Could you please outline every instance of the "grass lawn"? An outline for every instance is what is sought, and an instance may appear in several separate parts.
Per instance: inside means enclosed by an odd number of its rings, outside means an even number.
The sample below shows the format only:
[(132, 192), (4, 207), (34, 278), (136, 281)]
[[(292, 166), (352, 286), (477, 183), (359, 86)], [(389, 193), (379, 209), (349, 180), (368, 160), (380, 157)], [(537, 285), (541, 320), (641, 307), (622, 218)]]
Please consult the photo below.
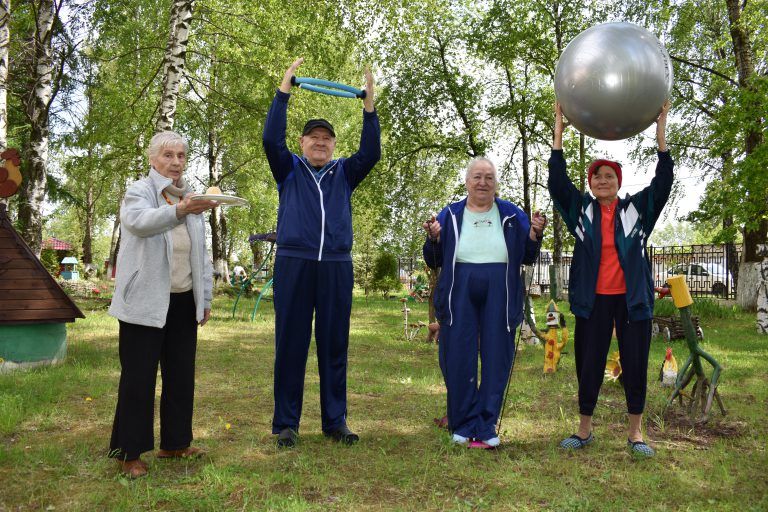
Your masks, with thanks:
[[(87, 318), (69, 326), (69, 353), (63, 366), (0, 376), (0, 511), (33, 510), (445, 510), (768, 510), (768, 425), (768, 339), (756, 335), (754, 315), (738, 313), (703, 318), (704, 346), (725, 368), (719, 389), (729, 413), (723, 418), (715, 408), (711, 423), (693, 428), (674, 413), (661, 417), (668, 390), (655, 381), (666, 345), (657, 339), (652, 346), (645, 436), (658, 451), (655, 460), (637, 460), (626, 450), (624, 393), (617, 384), (604, 384), (595, 417), (595, 443), (579, 453), (563, 453), (556, 442), (573, 432), (577, 421), (576, 388), (572, 346), (569, 342), (558, 374), (542, 376), (543, 350), (528, 346), (518, 354), (502, 429), (502, 447), (496, 451), (468, 450), (450, 445), (448, 434), (432, 425), (444, 413), (445, 394), (434, 345), (404, 341), (399, 301), (356, 297), (353, 311), (348, 374), (349, 424), (362, 438), (358, 446), (346, 447), (325, 440), (320, 431), (319, 386), (313, 346), (308, 363), (300, 443), (295, 449), (278, 451), (270, 431), (272, 406), (273, 318), (271, 303), (263, 303), (254, 322), (245, 319), (248, 300), (235, 319), (230, 318), (232, 299), (221, 295), (215, 302), (213, 321), (199, 332), (194, 430), (195, 444), (206, 449), (210, 457), (190, 462), (162, 461), (146, 453), (150, 476), (133, 482), (118, 476), (116, 463), (106, 457), (120, 371), (117, 353), (117, 321), (107, 316), (103, 306), (83, 304)], [(426, 320), (426, 304), (411, 304), (413, 320)], [(682, 340), (672, 343), (679, 362), (685, 361), (687, 350)], [(536, 304), (540, 322), (545, 301)]]

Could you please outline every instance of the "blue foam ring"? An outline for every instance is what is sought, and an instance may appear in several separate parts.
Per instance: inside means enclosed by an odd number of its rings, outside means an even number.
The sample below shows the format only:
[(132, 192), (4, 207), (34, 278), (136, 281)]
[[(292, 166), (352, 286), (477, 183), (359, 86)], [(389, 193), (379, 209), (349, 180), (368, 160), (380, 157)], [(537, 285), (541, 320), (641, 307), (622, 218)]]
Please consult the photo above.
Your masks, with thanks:
[(353, 87), (335, 82), (322, 79), (303, 77), (298, 77), (292, 76), (291, 81), (292, 85), (296, 85), (303, 89), (315, 92), (339, 97), (352, 98), (365, 98), (366, 94), (366, 90), (357, 89)]

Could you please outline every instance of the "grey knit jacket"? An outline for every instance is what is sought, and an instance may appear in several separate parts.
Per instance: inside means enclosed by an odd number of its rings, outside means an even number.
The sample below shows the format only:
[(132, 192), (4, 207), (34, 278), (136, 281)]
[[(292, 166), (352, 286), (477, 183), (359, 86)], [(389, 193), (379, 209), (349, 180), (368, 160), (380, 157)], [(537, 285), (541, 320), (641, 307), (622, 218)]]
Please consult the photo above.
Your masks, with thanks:
[(109, 314), (128, 323), (160, 328), (165, 325), (170, 299), (171, 266), (173, 247), (171, 229), (185, 221), (191, 241), (191, 260), (193, 291), (196, 308), (196, 319), (199, 323), (203, 318), (205, 309), (210, 309), (212, 297), (212, 265), (206, 250), (205, 220), (202, 214), (188, 215), (181, 220), (176, 218), (176, 207), (166, 203), (161, 193), (172, 181), (151, 168), (148, 177), (135, 182), (129, 186), (120, 209), (121, 239), (117, 262), (116, 284)]

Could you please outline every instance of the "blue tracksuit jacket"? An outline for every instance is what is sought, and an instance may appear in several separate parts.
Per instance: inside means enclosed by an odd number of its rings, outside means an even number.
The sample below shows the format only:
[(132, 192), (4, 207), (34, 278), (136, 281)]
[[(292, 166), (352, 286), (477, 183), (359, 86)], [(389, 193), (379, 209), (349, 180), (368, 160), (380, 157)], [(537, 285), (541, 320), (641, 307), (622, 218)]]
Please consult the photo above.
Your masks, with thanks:
[[(653, 317), (654, 287), (646, 247), (647, 241), (663, 208), (667, 201), (672, 187), (674, 162), (668, 152), (658, 152), (658, 161), (654, 177), (649, 186), (637, 193), (619, 199), (615, 221), (615, 241), (619, 262), (625, 275), (627, 308), (630, 321), (646, 320)], [(569, 297), (571, 312), (582, 318), (589, 318), (595, 301), (597, 279), (602, 249), (601, 210), (599, 202), (588, 193), (582, 194), (572, 183), (566, 172), (566, 163), (562, 151), (553, 149), (548, 164), (549, 170), (548, 187), (555, 205), (575, 239), (574, 254), (570, 270)]]
[[(522, 303), (523, 293), (520, 272), (520, 264), (532, 264), (537, 257), (540, 247), (540, 242), (535, 242), (529, 238), (530, 222), (525, 212), (510, 202), (496, 198), (495, 201), (499, 210), (508, 254), (506, 289), (507, 312), (506, 323), (508, 332), (512, 331), (522, 320)], [(456, 255), (466, 199), (449, 205), (438, 214), (437, 219), (441, 227), (440, 243), (434, 243), (428, 238), (423, 247), (423, 257), (428, 266), (432, 268), (442, 267), (434, 299), (436, 316), (440, 323), (454, 324), (451, 303)]]
[(326, 172), (318, 179), (315, 175), (311, 166), (302, 158), (290, 152), (286, 144), (287, 106), (290, 95), (278, 90), (268, 113), (263, 134), (263, 146), (274, 178), (278, 185), (279, 201), (277, 232), (277, 256), (286, 256), (323, 261), (351, 261), (352, 235), (351, 194), (380, 159), (380, 126), (376, 112), (363, 112), (363, 125), (359, 150), (350, 157), (331, 161)]

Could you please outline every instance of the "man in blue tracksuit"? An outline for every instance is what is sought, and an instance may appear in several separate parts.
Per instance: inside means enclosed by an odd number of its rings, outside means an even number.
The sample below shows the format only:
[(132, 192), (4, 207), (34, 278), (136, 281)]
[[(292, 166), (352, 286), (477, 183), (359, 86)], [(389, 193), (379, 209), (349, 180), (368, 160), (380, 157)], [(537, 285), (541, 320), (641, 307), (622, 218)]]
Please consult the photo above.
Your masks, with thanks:
[(297, 443), (303, 396), (304, 378), (314, 312), (321, 404), (322, 428), (325, 435), (343, 443), (352, 444), (360, 439), (346, 426), (346, 373), (353, 281), (351, 254), (352, 241), (351, 194), (380, 159), (380, 126), (373, 102), (373, 79), (370, 71), (366, 70), (366, 94), (364, 100), (363, 126), (359, 151), (348, 158), (332, 159), (336, 141), (333, 125), (323, 119), (311, 119), (305, 125), (300, 141), (302, 156), (291, 153), (286, 145), (287, 108), (292, 77), (304, 59), (297, 59), (287, 70), (268, 113), (263, 134), (263, 144), (272, 173), (277, 183), (279, 198), (277, 245), (274, 274), (275, 337), (274, 395), (275, 405), (272, 429), (279, 447), (292, 447)]

